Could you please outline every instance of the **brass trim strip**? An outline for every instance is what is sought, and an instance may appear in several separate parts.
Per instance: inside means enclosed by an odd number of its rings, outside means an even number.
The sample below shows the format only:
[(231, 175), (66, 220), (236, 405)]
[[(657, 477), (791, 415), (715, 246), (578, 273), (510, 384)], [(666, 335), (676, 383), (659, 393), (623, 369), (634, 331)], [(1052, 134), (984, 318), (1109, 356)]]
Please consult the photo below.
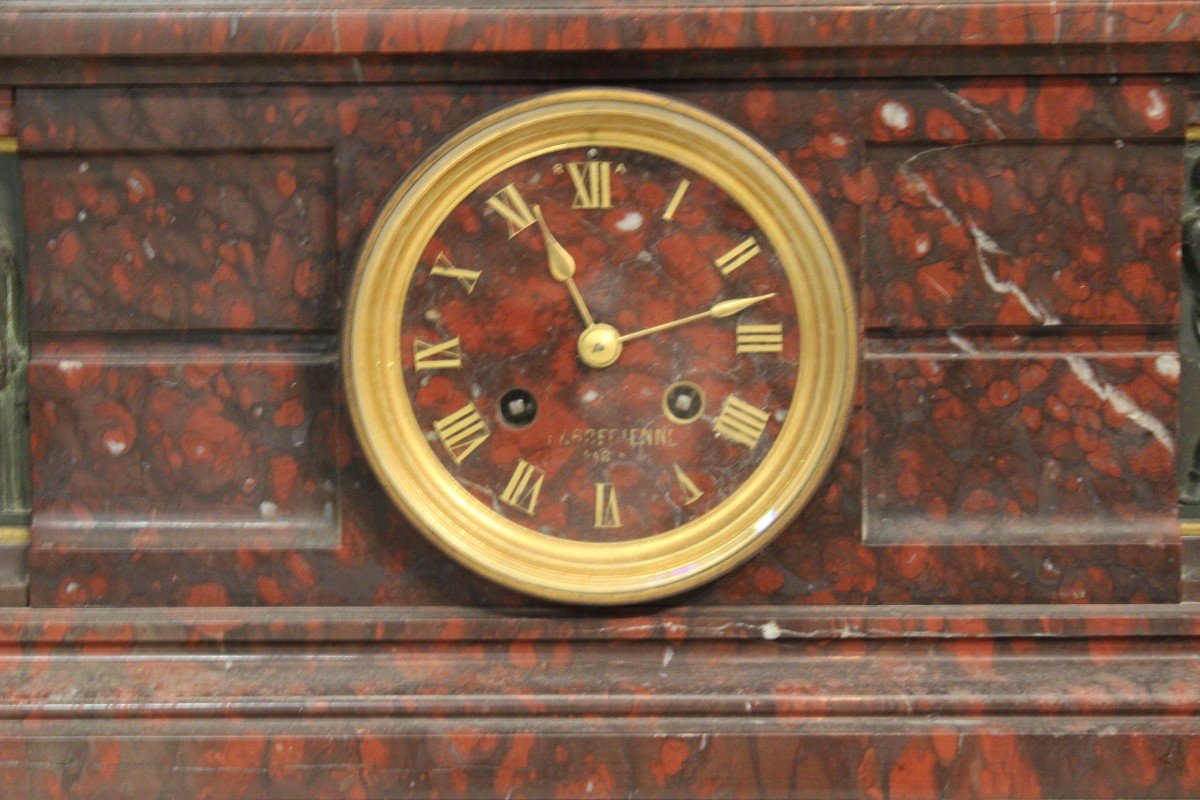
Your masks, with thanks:
[(15, 137), (0, 137), (0, 154), (10, 154), (18, 152), (18, 139)]
[(1185, 140), (1191, 142), (1200, 141), (1200, 125), (1194, 125), (1186, 128), (1185, 133)]
[(1200, 520), (1181, 521), (1181, 535), (1184, 537), (1200, 537)]
[(26, 527), (12, 526), (0, 526), (0, 544), (25, 544), (30, 542), (30, 528)]

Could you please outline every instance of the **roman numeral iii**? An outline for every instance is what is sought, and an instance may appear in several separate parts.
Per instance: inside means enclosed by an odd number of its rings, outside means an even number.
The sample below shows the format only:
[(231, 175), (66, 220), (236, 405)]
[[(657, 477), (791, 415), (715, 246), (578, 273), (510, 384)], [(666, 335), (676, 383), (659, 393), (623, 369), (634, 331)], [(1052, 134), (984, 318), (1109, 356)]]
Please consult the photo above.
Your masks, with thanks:
[(748, 261), (761, 253), (761, 249), (754, 238), (750, 236), (721, 256), (716, 259), (714, 263), (723, 275), (729, 275)]
[(543, 470), (521, 459), (516, 468), (500, 498), (501, 502), (511, 507), (530, 515), (534, 514), (545, 475)]
[(460, 464), (491, 435), (486, 423), (472, 403), (467, 405), (434, 423), (435, 432), (448, 453), (456, 464)]
[(715, 432), (733, 441), (750, 448), (754, 447), (764, 432), (769, 417), (767, 413), (750, 405), (736, 396), (730, 395), (725, 401), (723, 408), (714, 425)]
[(414, 368), (418, 371), (438, 369), (458, 368), (462, 366), (462, 356), (459, 336), (445, 342), (437, 343), (431, 343), (418, 339), (414, 340)]
[(458, 280), (464, 287), (468, 294), (472, 292), (482, 272), (463, 269), (456, 267), (451, 263), (443, 251), (438, 254), (433, 265), (430, 270), (430, 276), (444, 277)]
[(614, 485), (610, 483), (595, 483), (595, 510), (594, 527), (599, 528), (618, 528), (622, 526), (617, 495)]
[(565, 164), (576, 192), (572, 208), (577, 209), (588, 209), (611, 208), (611, 162), (572, 162)]
[(783, 342), (782, 325), (778, 324), (739, 324), (736, 328), (736, 353), (778, 353), (782, 351)]
[(509, 184), (488, 200), (487, 205), (503, 218), (507, 224), (510, 239), (535, 222), (535, 217), (519, 192), (513, 184)]

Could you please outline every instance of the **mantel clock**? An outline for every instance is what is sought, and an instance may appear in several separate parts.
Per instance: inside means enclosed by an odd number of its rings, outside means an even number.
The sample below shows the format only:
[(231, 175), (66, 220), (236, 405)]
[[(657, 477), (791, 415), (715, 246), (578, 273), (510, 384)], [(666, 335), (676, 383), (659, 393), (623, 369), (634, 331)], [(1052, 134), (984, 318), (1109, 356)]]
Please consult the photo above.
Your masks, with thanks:
[(590, 89), (547, 94), (502, 109), (467, 127), (430, 155), (390, 197), (364, 246), (346, 320), (345, 373), (354, 420), (377, 475), (413, 521), (445, 551), (473, 569), (510, 586), (557, 600), (616, 604), (677, 593), (730, 569), (767, 543), (814, 491), (840, 442), (855, 379), (856, 325), (847, 274), (821, 213), (795, 178), (760, 143), (706, 111), (657, 95), (626, 90)]
[(187, 3), (0, 1), (0, 792), (31, 798), (684, 798), (1194, 798), (1200, 795), (1200, 302), (1200, 5), (1193, 0), (1050, 0), (667, 3), (479, 0), (216, 0)]

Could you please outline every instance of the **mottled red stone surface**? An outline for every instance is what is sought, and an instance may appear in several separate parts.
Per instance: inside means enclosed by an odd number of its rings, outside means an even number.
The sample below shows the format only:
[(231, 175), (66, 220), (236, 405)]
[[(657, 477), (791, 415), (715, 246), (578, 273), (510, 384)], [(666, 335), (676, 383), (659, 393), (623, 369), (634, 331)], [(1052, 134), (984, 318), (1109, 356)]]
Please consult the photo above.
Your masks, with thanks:
[(393, 607), (253, 608), (246, 607), (5, 609), (0, 617), (0, 646), (13, 647), (92, 644), (108, 648), (218, 643), (233, 647), (254, 643), (372, 643), (389, 644), (474, 643), (651, 641), (673, 643), (700, 642), (825, 640), (831, 637), (849, 640), (970, 641), (1049, 639), (1089, 640), (1101, 647), (1106, 643), (1195, 638), (1200, 635), (1200, 618), (1190, 604), (1052, 606), (1051, 607), (1005, 606), (836, 606), (724, 608), (641, 607), (613, 615), (572, 613), (569, 608), (553, 613), (498, 615), (483, 607), (450, 606), (418, 608)]
[[(1179, 311), (1179, 228), (1163, 212), (1178, 214), (1182, 171), (1177, 145), (1118, 140), (1092, 144), (996, 143), (949, 149), (920, 145), (870, 148), (867, 157), (880, 183), (878, 200), (869, 208), (865, 248), (866, 286), (870, 287), (868, 327), (895, 328), (1051, 324), (1176, 324)], [(1157, 107), (1165, 116), (1166, 102)]]
[(424, 4), (415, 8), (395, 8), (380, 2), (357, 3), (351, 8), (321, 7), (301, 2), (221, 7), (224, 13), (177, 16), (147, 9), (117, 14), (103, 5), (61, 11), (48, 3), (5, 12), (0, 53), (13, 56), (80, 55), (246, 55), (283, 54), (309, 56), (373, 54), (711, 49), (726, 50), (810, 47), (814, 49), (924, 47), (962, 44), (977, 49), (1039, 44), (1061, 48), (1190, 43), (1200, 34), (1200, 18), (1185, 0), (1170, 0), (1150, 6), (1128, 0), (1108, 4), (1091, 0), (1060, 6), (1050, 2), (1002, 2), (956, 6), (911, 1), (881, 8), (865, 2), (813, 7), (802, 3), (768, 4), (747, 9), (663, 4), (649, 7), (619, 2), (552, 2), (535, 8), (504, 4)]
[[(982, 81), (899, 81), (886, 84), (761, 84), (753, 87), (690, 85), (672, 93), (716, 112), (759, 137), (796, 172), (829, 221), (854, 276), (862, 276), (864, 225), (871, 226), (886, 193), (894, 192), (895, 162), (880, 170), (877, 154), (899, 152), (915, 140), (950, 153), (986, 148), (961, 147), (965, 142), (1036, 141), (1091, 165), (1102, 147), (1111, 166), (1139, 164), (1137, 217), (1141, 240), (1114, 238), (1118, 254), (1100, 253), (1092, 277), (1118, 296), (1133, 298), (1112, 321), (1136, 332), (1163, 331), (1146, 346), (1157, 349), (1171, 338), (1169, 299), (1178, 295), (1176, 199), (1163, 189), (1181, 170), (1157, 143), (1182, 136), (1185, 103), (1180, 86), (1148, 78), (1108, 81), (999, 79)], [(333, 293), (351, 269), (360, 238), (394, 182), (442, 137), (494, 107), (540, 88), (514, 84), (503, 88), (395, 87), (31, 90), (22, 93), (21, 142), (29, 156), (86, 159), (96, 152), (130, 149), (186, 154), (268, 147), (332, 152), (337, 171), (333, 184), (338, 258), (330, 273), (313, 275), (325, 294), (314, 307), (337, 308)], [(948, 545), (916, 541), (902, 548), (863, 545), (861, 464), (873, 418), (859, 411), (827, 482), (793, 526), (747, 566), (684, 599), (694, 605), (1173, 601), (1179, 596), (1178, 547), (1174, 536), (1138, 534), (1137, 543)], [(527, 601), (468, 575), (430, 547), (402, 519), (376, 487), (343, 421), (337, 428), (341, 535), (337, 546), (286, 552), (255, 547), (251, 539), (230, 550), (104, 549), (51, 546), (40, 516), (35, 514), (32, 595), (36, 604), (60, 603), (69, 585), (95, 587), (73, 601), (107, 604), (287, 604), (524, 605)], [(1084, 399), (1077, 384), (1073, 397), (1105, 421), (1099, 429), (1066, 425), (1060, 433), (1133, 456), (1141, 446), (1131, 441), (1130, 409), (1113, 397)], [(1041, 195), (1033, 192), (1043, 172), (988, 178), (1059, 206), (1070, 219), (1068, 179), (1118, 173), (1066, 172)], [(1069, 308), (1072, 287), (1045, 281), (1041, 271), (1059, 261), (1032, 259), (1025, 296), (1039, 308)], [(1134, 508), (1158, 521), (1173, 513), (1175, 495), (1158, 476), (1140, 483)], [(1043, 213), (1028, 212), (998, 236), (1011, 248), (1044, 234)], [(63, 486), (95, 473), (65, 459), (41, 464), (43, 485)], [(1057, 328), (1030, 315), (1005, 318), (1009, 328), (1070, 347)], [(862, 279), (861, 307), (867, 319), (879, 319), (885, 306), (873, 273)], [(1129, 508), (1127, 492), (1091, 501), (1091, 513), (1120, 518)], [(1174, 394), (1145, 396), (1162, 425), (1170, 429), (1175, 411)], [(929, 322), (902, 315), (871, 331), (898, 337), (908, 324), (926, 330)], [(1130, 229), (1115, 200), (1103, 198), (1104, 223)], [(1150, 445), (1139, 464), (1158, 471), (1170, 458)], [(33, 434), (43, 442), (62, 435), (40, 415)], [(266, 283), (265, 261), (253, 261), (246, 284)], [(996, 325), (994, 305), (979, 305), (979, 324)], [(969, 262), (972, 289), (980, 298), (987, 284)], [(956, 215), (970, 207), (968, 195), (949, 194)], [(162, 494), (152, 511), (169, 515), (174, 501)], [(1064, 260), (1076, 244), (1056, 237)], [(113, 316), (103, 323), (112, 332), (127, 324)], [(53, 343), (46, 330), (34, 329), (35, 342)], [(271, 330), (256, 326), (249, 333), (270, 340)], [(1079, 444), (1064, 451), (1087, 463)], [(182, 316), (170, 323), (179, 331), (192, 325)], [(1114, 144), (1127, 137), (1128, 162)], [(1120, 365), (1118, 383), (1137, 373)], [(1028, 397), (1044, 413), (1045, 394)], [(1066, 460), (1064, 474), (1079, 465)]]
[[(864, 532), (867, 542), (1025, 542), (1032, 543), (1168, 541), (1178, 535), (1178, 517), (1171, 501), (1175, 479), (1173, 398), (1178, 394), (1179, 359), (1167, 342), (1155, 350), (1135, 349), (1144, 342), (1076, 336), (1068, 342), (1012, 338), (969, 342), (958, 336), (940, 348), (927, 346), (895, 347), (868, 355), (864, 377), (869, 419), (864, 472), (866, 486)], [(1130, 414), (1115, 411), (1116, 407), (1141, 410)]]
[(374, 609), (278, 612), (272, 624), (250, 610), (10, 611), (0, 615), (0, 641), (28, 647), (0, 652), (0, 749), (9, 761), (6, 779), (26, 797), (113, 796), (147, 784), (176, 797), (610, 797), (829, 798), (873, 796), (990, 798), (1193, 797), (1197, 786), (1196, 616), (1186, 609), (1094, 609), (1034, 616), (896, 607), (888, 610), (825, 609), (735, 623), (719, 617), (655, 616), (591, 619), (586, 637), (556, 638), (564, 629), (554, 620), (501, 621), (477, 611), (438, 616)]
[[(459, 725), (385, 720), (366, 732), (362, 719), (306, 724), (279, 720), (90, 722), (72, 724), (73, 737), (64, 737), (60, 721), (5, 723), (0, 751), (10, 763), (28, 765), (7, 772), (9, 785), (20, 787), (26, 797), (55, 797), (72, 790), (94, 797), (120, 797), (121, 787), (159, 786), (178, 797), (229, 797), (309, 800), (328, 798), (577, 798), (797, 798), (831, 800), (879, 795), (934, 800), (941, 798), (1047, 798), (1081, 800), (1109, 794), (1143, 798), (1192, 798), (1197, 790), (1195, 733), (1189, 720), (1125, 723), (1108, 716), (1047, 724), (1018, 717), (985, 724), (913, 720), (868, 731), (852, 723), (791, 721), (592, 720), (587, 726), (523, 720)], [(137, 730), (136, 745), (121, 746), (117, 736)], [(64, 775), (55, 764), (80, 764), (77, 770)], [(162, 770), (161, 764), (186, 764), (188, 769)]]
[(265, 547), (326, 545), (338, 541), (337, 409), (330, 402), (329, 386), (338, 380), (333, 354), (278, 341), (258, 352), (228, 356), (232, 342), (218, 341), (174, 351), (150, 347), (113, 349), (96, 340), (57, 343), (38, 348), (30, 368), (32, 428), (33, 482), (44, 545), (147, 548), (163, 546), (224, 547), (236, 544)]
[(337, 323), (337, 296), (332, 199), (334, 175), (331, 153), (317, 151), (252, 152), (31, 158), (23, 161), (28, 245), (28, 291), (31, 325), (40, 330), (57, 331), (188, 329), (332, 329)]
[(1164, 135), (1180, 129), (1185, 105), (1182, 96), (1163, 85), (1132, 80), (1119, 91), (1101, 92), (1093, 83), (1065, 81), (1033, 93), (1017, 82), (964, 85), (955, 95), (969, 114), (971, 127), (942, 108), (925, 109), (900, 93), (876, 105), (866, 155), (871, 182), (866, 187), (864, 322), (870, 328), (924, 328), (1082, 324), (1174, 324), (1178, 315), (1180, 190), (1183, 168), (1177, 147), (1166, 144)]
[(0, 25), (0, 84), (28, 86), (162, 84), (335, 84), (458, 81), (488, 84), (560, 76), (572, 80), (644, 82), (663, 75), (682, 79), (857, 78), (1065, 75), (1176, 75), (1200, 71), (1200, 56), (1192, 45), (1200, 28), (1200, 15), (1188, 0), (1057, 3), (1052, 0), (952, 4), (919, 0), (887, 5), (857, 2), (824, 5), (786, 2), (729, 8), (726, 4), (653, 6), (623, 2), (558, 2), (536, 7), (502, 3), (393, 5), (379, 3), (319, 6), (310, 3), (224, 4), (183, 16), (147, 9), (96, 3), (64, 7), (32, 1), (5, 12)]

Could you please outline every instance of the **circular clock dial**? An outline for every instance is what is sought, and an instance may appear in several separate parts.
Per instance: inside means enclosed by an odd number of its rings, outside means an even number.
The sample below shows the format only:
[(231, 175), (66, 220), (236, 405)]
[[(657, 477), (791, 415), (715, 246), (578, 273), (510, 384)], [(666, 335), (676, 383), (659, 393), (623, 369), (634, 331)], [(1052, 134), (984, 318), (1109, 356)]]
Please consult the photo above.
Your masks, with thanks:
[(615, 603), (663, 596), (713, 578), (764, 546), (809, 498), (834, 454), (848, 411), (855, 373), (855, 323), (846, 273), (816, 208), (784, 167), (750, 137), (701, 110), (651, 94), (617, 90), (580, 90), (546, 95), (497, 112), (464, 130), (434, 153), (394, 192), (364, 245), (347, 319), (345, 365), (350, 404), (363, 446), (384, 487), (420, 529), (454, 558), (492, 579), (541, 596), (578, 602)]
[(406, 388), (417, 419), (445, 468), (459, 485), (495, 512), (547, 535), (601, 542), (641, 538), (664, 532), (706, 513), (734, 493), (754, 471), (784, 423), (796, 383), (799, 329), (792, 289), (769, 243), (744, 208), (706, 176), (668, 159), (630, 149), (604, 146), (566, 149), (529, 158), (487, 179), (452, 208), (426, 247), (406, 291), (401, 332)]

